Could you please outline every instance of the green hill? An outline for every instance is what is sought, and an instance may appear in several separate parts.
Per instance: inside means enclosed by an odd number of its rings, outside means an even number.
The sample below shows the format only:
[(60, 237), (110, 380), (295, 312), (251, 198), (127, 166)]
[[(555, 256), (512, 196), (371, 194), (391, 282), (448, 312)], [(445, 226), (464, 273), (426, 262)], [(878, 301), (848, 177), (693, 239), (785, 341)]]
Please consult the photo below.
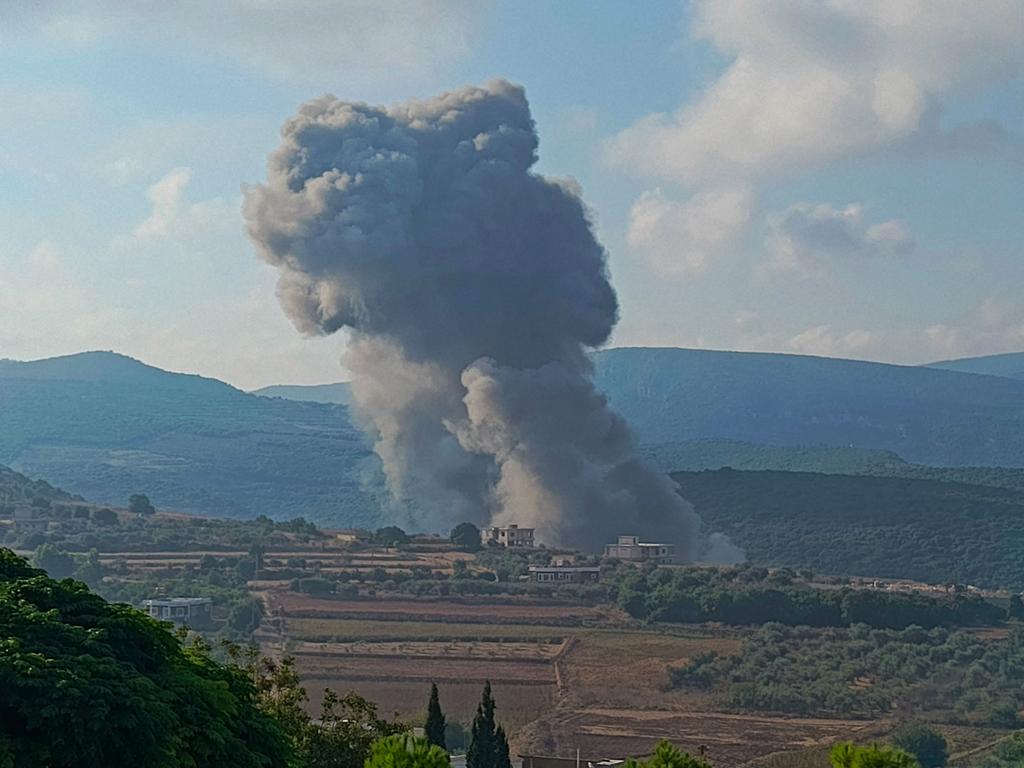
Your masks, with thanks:
[(43, 480), (34, 480), (5, 466), (0, 465), (0, 506), (29, 504), (40, 501), (55, 502), (81, 501), (82, 499), (53, 486)]
[(597, 383), (615, 408), (633, 424), (642, 443), (669, 443), (711, 438), (784, 446), (823, 445), (890, 451), (914, 463), (949, 466), (966, 465), (1024, 467), (1024, 381), (935, 369), (791, 355), (675, 349), (622, 348), (603, 351), (593, 356)]
[(934, 583), (970, 583), (978, 586), (1024, 588), (1024, 491), (926, 479), (724, 469), (715, 471), (672, 473), (683, 495), (693, 503), (708, 529), (723, 532), (744, 549), (752, 564), (809, 569), (817, 573), (911, 579)]
[(941, 369), (1024, 380), (1024, 353), (1008, 353), (995, 355), (941, 361), (929, 364), (930, 368)]
[(212, 379), (166, 372), (114, 353), (96, 352), (28, 363), (0, 362), (0, 461), (26, 474), (43, 477), (96, 502), (123, 505), (131, 493), (146, 492), (158, 507), (232, 516), (289, 518), (299, 516), (346, 525), (373, 525), (380, 514), (375, 490), (381, 488), (376, 461), (342, 406), (256, 397)]

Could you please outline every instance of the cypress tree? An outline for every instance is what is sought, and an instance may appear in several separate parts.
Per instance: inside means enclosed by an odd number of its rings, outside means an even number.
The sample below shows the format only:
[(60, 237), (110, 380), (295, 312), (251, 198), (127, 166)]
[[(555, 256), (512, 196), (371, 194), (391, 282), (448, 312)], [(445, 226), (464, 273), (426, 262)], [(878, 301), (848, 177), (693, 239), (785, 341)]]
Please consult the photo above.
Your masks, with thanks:
[(496, 729), (495, 740), (495, 768), (512, 768), (508, 740), (503, 728), (500, 724)]
[(491, 685), (487, 680), (471, 729), (471, 740), (466, 756), (467, 768), (499, 768), (496, 764), (496, 733), (494, 715), (495, 706), (491, 691)]
[(445, 734), (446, 720), (439, 703), (439, 696), (436, 684), (432, 683), (426, 719), (424, 727), (425, 735), (428, 742), (447, 751), (445, 740)]

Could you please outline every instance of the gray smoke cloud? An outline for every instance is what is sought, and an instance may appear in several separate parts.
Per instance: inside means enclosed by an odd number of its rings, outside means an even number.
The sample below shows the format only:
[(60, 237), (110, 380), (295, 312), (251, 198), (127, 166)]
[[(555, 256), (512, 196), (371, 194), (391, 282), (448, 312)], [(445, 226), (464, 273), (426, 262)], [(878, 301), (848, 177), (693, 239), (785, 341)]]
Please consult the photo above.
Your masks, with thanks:
[(465, 520), (536, 526), (540, 540), (595, 550), (621, 532), (676, 542), (683, 557), (694, 557), (700, 521), (669, 479), (638, 461), (628, 426), (593, 387), (586, 351), (605, 343), (617, 319), (617, 300), (608, 278), (605, 251), (595, 238), (585, 206), (573, 184), (532, 173), (539, 143), (523, 88), (501, 80), (387, 108), (347, 102), (328, 96), (307, 103), (283, 127), (281, 145), (269, 159), (267, 183), (246, 188), (244, 210), (248, 231), (260, 256), (280, 270), (278, 296), (285, 311), (300, 331), (314, 335), (350, 329), (346, 366), (353, 372), (353, 393), (361, 423), (371, 433), (394, 497), (413, 500), (426, 516), (422, 524), (441, 527)]

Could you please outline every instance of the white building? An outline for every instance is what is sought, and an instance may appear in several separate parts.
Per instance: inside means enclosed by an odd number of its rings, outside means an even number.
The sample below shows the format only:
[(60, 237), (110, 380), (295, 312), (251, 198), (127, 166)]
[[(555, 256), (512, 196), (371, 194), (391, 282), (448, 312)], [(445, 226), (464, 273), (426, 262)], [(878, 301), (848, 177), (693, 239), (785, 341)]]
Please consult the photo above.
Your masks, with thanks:
[(200, 625), (210, 621), (212, 614), (212, 599), (199, 597), (177, 597), (173, 598), (149, 599), (143, 601), (143, 606), (150, 617), (181, 624)]
[(675, 556), (675, 544), (641, 542), (638, 536), (627, 535), (619, 536), (616, 544), (608, 544), (605, 548), (605, 556), (622, 560), (634, 562), (651, 562), (659, 564), (674, 562)]
[(534, 547), (534, 537), (535, 529), (531, 528), (521, 528), (514, 524), (506, 527), (494, 527), (489, 530), (489, 536), (490, 540), (502, 546), (513, 548), (530, 548)]

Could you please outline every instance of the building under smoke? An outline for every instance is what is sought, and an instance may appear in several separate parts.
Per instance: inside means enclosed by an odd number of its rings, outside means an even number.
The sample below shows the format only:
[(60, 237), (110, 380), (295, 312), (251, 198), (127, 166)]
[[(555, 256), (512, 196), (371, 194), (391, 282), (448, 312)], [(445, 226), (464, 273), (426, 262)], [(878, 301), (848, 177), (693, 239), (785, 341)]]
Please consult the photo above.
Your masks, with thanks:
[(382, 108), (326, 96), (303, 105), (282, 129), (282, 143), (270, 158), (266, 183), (246, 189), (244, 210), (248, 231), (261, 257), (281, 270), (277, 295), (298, 330), (314, 335), (351, 330), (345, 364), (351, 371), (358, 418), (372, 437), (394, 497), (415, 500), (425, 527), (446, 527), (464, 520), (499, 526), (513, 523), (536, 528), (538, 540), (597, 550), (623, 530), (676, 545), (681, 559), (695, 556), (699, 522), (670, 480), (637, 459), (629, 427), (593, 387), (587, 351), (605, 343), (617, 319), (617, 299), (608, 279), (605, 251), (598, 242), (575, 184), (534, 174), (538, 140), (523, 89), (502, 80), (422, 100)]

